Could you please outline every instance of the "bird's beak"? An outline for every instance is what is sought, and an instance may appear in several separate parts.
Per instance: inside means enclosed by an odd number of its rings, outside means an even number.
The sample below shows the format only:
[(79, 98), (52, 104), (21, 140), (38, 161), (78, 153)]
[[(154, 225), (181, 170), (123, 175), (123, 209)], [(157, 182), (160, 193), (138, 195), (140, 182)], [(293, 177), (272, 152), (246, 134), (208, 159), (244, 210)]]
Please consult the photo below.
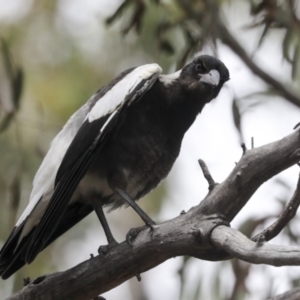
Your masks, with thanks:
[(207, 74), (201, 75), (201, 79), (198, 81), (206, 83), (213, 86), (217, 86), (219, 83), (220, 79), (220, 75), (218, 71), (213, 69)]

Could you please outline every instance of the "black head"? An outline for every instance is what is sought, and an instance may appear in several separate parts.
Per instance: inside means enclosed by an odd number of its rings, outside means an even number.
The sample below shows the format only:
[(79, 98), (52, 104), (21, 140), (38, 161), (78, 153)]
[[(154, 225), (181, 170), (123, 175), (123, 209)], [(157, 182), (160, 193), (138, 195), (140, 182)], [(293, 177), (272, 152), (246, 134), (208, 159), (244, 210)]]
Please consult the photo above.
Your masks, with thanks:
[(203, 55), (197, 57), (189, 64), (182, 69), (180, 76), (181, 81), (183, 82), (185, 87), (187, 87), (188, 91), (192, 93), (194, 97), (200, 96), (201, 94), (201, 99), (206, 103), (210, 101), (217, 96), (221, 89), (224, 83), (229, 80), (229, 72), (225, 65), (221, 61), (214, 57), (207, 55)]

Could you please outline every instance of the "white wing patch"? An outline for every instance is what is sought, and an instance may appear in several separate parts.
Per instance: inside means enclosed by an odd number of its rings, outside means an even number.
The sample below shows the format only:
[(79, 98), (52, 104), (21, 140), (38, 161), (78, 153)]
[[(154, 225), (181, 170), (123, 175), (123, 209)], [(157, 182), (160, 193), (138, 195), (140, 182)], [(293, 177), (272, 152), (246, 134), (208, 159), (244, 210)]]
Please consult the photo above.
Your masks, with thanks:
[(161, 67), (157, 64), (148, 64), (136, 68), (128, 74), (108, 91), (101, 99), (99, 99), (90, 112), (88, 116), (89, 122), (92, 122), (112, 112), (119, 106), (124, 102), (125, 98), (128, 94), (134, 90), (141, 81), (149, 78), (156, 73), (160, 74), (162, 71)]
[(32, 211), (43, 195), (48, 194), (50, 197), (46, 197), (46, 201), (50, 199), (53, 190), (56, 174), (64, 156), (68, 148), (76, 134), (83, 122), (88, 112), (88, 106), (85, 104), (77, 111), (73, 114), (63, 128), (54, 139), (51, 143), (51, 146), (42, 163), (37, 172), (33, 181), (33, 188), (30, 197), (30, 201), (28, 205), (21, 216), (16, 224), (16, 227), (20, 225)]

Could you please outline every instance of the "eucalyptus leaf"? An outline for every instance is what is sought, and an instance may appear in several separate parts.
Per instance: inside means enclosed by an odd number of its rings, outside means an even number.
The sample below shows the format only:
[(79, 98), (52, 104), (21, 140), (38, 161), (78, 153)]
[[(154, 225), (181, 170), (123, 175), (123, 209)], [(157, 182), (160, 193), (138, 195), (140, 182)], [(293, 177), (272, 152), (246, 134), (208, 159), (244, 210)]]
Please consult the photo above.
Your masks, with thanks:
[(112, 16), (108, 17), (106, 20), (106, 24), (109, 25), (111, 24), (119, 18), (120, 18), (125, 8), (129, 6), (132, 2), (131, 0), (125, 0), (119, 7)]
[(298, 43), (297, 46), (295, 48), (293, 60), (292, 69), (292, 79), (295, 80), (297, 75), (299, 60), (300, 45)]

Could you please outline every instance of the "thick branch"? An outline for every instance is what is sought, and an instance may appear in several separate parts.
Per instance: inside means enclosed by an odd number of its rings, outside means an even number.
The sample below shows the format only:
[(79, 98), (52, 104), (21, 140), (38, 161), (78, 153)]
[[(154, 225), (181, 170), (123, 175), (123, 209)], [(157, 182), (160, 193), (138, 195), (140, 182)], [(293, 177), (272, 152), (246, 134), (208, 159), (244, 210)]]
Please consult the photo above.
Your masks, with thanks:
[(194, 226), (200, 226), (198, 221), (190, 215), (192, 213), (186, 213), (174, 219), (155, 227), (155, 230), (151, 233), (149, 229), (141, 232), (133, 242), (133, 248), (125, 242), (113, 248), (106, 259), (100, 256), (91, 258), (69, 270), (48, 275), (35, 283), (34, 281), (17, 293), (6, 300), (26, 300), (32, 299), (51, 300), (49, 299), (62, 300), (68, 299), (77, 300), (85, 300), (94, 298), (96, 295), (101, 294), (119, 285), (127, 280), (156, 266), (170, 258), (181, 255), (187, 255), (210, 260), (218, 259), (220, 251), (214, 248), (208, 243), (202, 243), (196, 239), (191, 228)]
[(272, 245), (265, 242), (259, 243), (254, 242), (249, 239), (244, 235), (238, 231), (228, 227), (224, 226), (219, 226), (213, 230), (211, 236), (211, 240), (213, 244), (229, 253), (234, 257), (246, 261), (250, 263), (259, 264), (266, 264), (275, 266), (294, 265), (300, 265), (300, 247)]
[[(219, 232), (215, 228), (220, 225), (228, 224), (247, 202), (260, 185), (270, 178), (299, 161), (300, 153), (299, 130), (283, 139), (265, 146), (249, 150), (244, 154), (239, 162), (225, 181), (215, 187), (199, 205), (192, 208), (188, 212), (155, 227), (152, 235), (148, 229), (141, 232), (133, 242), (133, 247), (123, 243), (112, 249), (108, 258), (104, 259), (98, 256), (90, 259), (67, 271), (48, 275), (38, 283), (31, 283), (21, 291), (9, 298), (11, 300), (44, 299), (63, 299), (86, 300), (94, 297), (119, 285), (130, 278), (148, 270), (173, 257), (183, 255), (187, 255), (206, 260), (223, 260), (231, 257), (223, 250), (212, 245), (210, 238), (211, 232)], [(286, 262), (290, 264), (287, 256), (283, 256)], [(273, 261), (267, 261), (274, 265), (275, 256)], [(278, 251), (279, 259), (282, 253)], [(264, 255), (260, 251), (258, 255)], [(255, 247), (258, 252), (259, 247)]]
[(261, 185), (275, 175), (297, 163), (300, 158), (300, 147), (299, 130), (278, 141), (254, 149), (250, 149), (246, 152), (228, 177), (220, 184), (216, 186), (209, 196), (196, 207), (194, 209), (196, 215), (200, 212), (205, 215), (219, 214), (219, 217), (230, 222), (239, 212), (259, 187)]

